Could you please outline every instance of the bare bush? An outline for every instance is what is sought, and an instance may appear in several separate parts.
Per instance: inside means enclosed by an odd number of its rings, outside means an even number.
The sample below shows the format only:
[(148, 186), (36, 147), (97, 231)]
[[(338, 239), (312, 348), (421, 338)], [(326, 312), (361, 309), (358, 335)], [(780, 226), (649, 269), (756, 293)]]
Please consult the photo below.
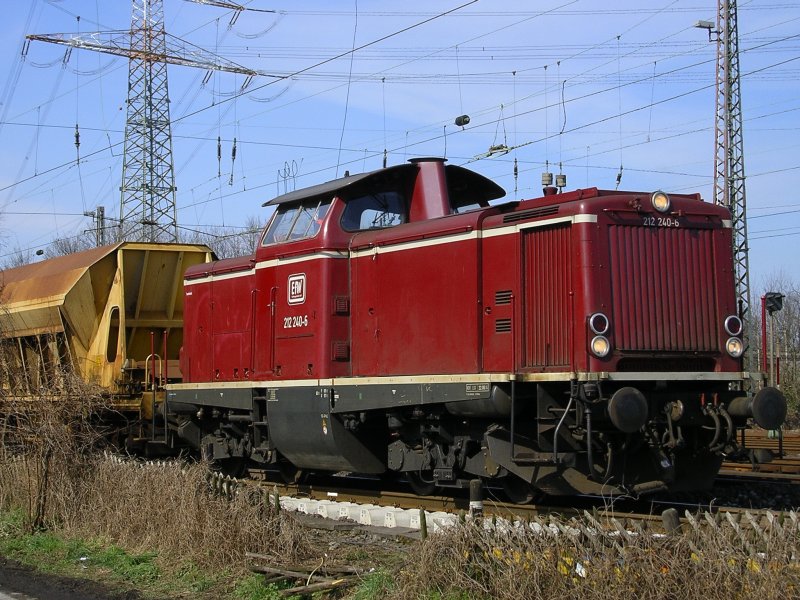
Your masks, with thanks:
[[(27, 527), (31, 530), (43, 529), (52, 524), (57, 515), (51, 503), (55, 493), (63, 495), (62, 490), (73, 490), (72, 482), (79, 480), (86, 474), (86, 458), (103, 438), (94, 425), (96, 416), (106, 410), (104, 397), (96, 387), (86, 384), (71, 372), (67, 371), (60, 375), (56, 391), (39, 390), (36, 395), (21, 397), (6, 395), (0, 399), (0, 500), (0, 509), (15, 507), (25, 509)], [(24, 476), (20, 477), (19, 468)]]
[(69, 493), (61, 505), (63, 530), (71, 535), (104, 538), (133, 551), (158, 552), (159, 556), (178, 561), (190, 561), (197, 565), (227, 568), (242, 568), (246, 551), (272, 555), (277, 559), (301, 561), (312, 553), (302, 528), (288, 515), (283, 515), (272, 508), (266, 495), (257, 490), (243, 488), (230, 499), (212, 494), (206, 481), (207, 464), (185, 465), (175, 461), (154, 465), (97, 458), (84, 481), (79, 484), (82, 489), (79, 500)]
[[(291, 516), (273, 509), (265, 492), (244, 487), (231, 498), (213, 495), (206, 480), (207, 464), (186, 465), (174, 460), (153, 465), (95, 455), (84, 458), (81, 469), (71, 469), (72, 478), (58, 470), (59, 476), (48, 481), (48, 501), (45, 522), (55, 527), (67, 537), (104, 540), (132, 552), (156, 552), (164, 564), (174, 566), (189, 562), (201, 567), (235, 571), (244, 569), (245, 552), (254, 552), (275, 557), (276, 561), (302, 561), (315, 554), (304, 529)], [(27, 459), (18, 458), (0, 462), (0, 484), (17, 488), (18, 494), (0, 493), (0, 507), (22, 506), (31, 501), (30, 482), (38, 480)]]
[(185, 230), (181, 232), (181, 239), (182, 243), (204, 244), (209, 246), (219, 258), (232, 258), (252, 254), (255, 250), (263, 228), (263, 224), (256, 216), (249, 216), (243, 226), (233, 233), (227, 227), (205, 227), (199, 230)]
[(753, 336), (750, 342), (754, 355), (758, 360), (757, 370), (761, 370), (761, 366), (764, 361), (763, 351), (761, 302), (759, 297), (769, 291), (776, 292), (784, 294), (783, 309), (767, 316), (767, 356), (772, 358), (773, 349), (780, 358), (780, 387), (787, 399), (788, 409), (787, 428), (795, 428), (800, 426), (800, 287), (782, 272), (770, 276), (763, 284), (763, 291), (755, 296), (751, 312)]
[(104, 417), (110, 409), (100, 390), (83, 382), (66, 367), (55, 376), (38, 378), (36, 388), (28, 377), (25, 397), (0, 394), (0, 510), (23, 510), (27, 530), (53, 529), (72, 537), (99, 538), (133, 551), (158, 553), (168, 566), (187, 562), (224, 569), (243, 569), (246, 551), (275, 556), (277, 560), (303, 560), (312, 553), (303, 529), (289, 516), (274, 510), (263, 492), (245, 488), (231, 499), (215, 496), (206, 481), (207, 465), (186, 465), (177, 461), (156, 465), (116, 461), (97, 452), (105, 445)]
[(394, 595), (399, 598), (441, 597), (519, 599), (581, 598), (587, 600), (604, 600), (610, 597), (687, 599), (692, 598), (757, 598), (769, 600), (796, 596), (800, 587), (800, 565), (797, 561), (800, 533), (797, 520), (775, 521), (770, 525), (705, 523), (686, 535), (672, 537), (658, 536), (642, 531), (613, 530), (613, 535), (604, 534), (586, 522), (574, 522), (568, 527), (548, 523), (499, 528), (485, 528), (473, 524), (461, 525), (429, 538), (410, 557), (398, 580)]

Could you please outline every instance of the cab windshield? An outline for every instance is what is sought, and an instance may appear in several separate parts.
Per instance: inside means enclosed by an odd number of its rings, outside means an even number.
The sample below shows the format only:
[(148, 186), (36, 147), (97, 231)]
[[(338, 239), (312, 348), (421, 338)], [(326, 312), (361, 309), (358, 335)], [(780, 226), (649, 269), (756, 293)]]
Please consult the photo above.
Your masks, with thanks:
[(310, 199), (302, 202), (279, 206), (262, 240), (262, 246), (280, 242), (293, 241), (313, 237), (318, 233), (322, 222), (331, 204), (331, 198), (326, 199)]
[(347, 231), (352, 232), (392, 227), (407, 222), (407, 209), (405, 197), (397, 191), (385, 191), (372, 193), (348, 199), (341, 221), (342, 227)]

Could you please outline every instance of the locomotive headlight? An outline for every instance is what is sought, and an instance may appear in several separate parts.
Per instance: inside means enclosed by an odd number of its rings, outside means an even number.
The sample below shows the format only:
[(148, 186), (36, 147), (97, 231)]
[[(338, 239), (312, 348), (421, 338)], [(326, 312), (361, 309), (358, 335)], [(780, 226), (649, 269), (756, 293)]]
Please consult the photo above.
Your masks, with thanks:
[(736, 337), (732, 337), (727, 340), (726, 345), (726, 349), (729, 355), (735, 358), (738, 358), (742, 356), (744, 347), (743, 346), (743, 341)]
[(596, 312), (589, 317), (588, 323), (592, 332), (597, 335), (603, 335), (609, 330), (609, 320), (602, 312)]
[(598, 335), (592, 339), (591, 344), (591, 350), (597, 357), (602, 358), (606, 357), (610, 351), (610, 344), (608, 339), (602, 335)]
[(743, 329), (742, 321), (738, 316), (734, 315), (730, 315), (725, 319), (724, 324), (725, 331), (732, 336), (737, 336), (741, 334)]
[(669, 196), (665, 192), (661, 191), (655, 191), (651, 196), (651, 204), (654, 209), (661, 213), (665, 213), (669, 211), (671, 206), (671, 202)]

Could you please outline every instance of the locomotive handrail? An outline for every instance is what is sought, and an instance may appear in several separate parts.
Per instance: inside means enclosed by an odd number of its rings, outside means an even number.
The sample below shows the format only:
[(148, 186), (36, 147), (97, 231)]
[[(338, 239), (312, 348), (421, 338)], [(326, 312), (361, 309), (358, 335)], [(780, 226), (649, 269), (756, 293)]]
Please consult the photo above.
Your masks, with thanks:
[(155, 369), (155, 366), (152, 370), (153, 374), (152, 381), (152, 386), (151, 388), (154, 392), (156, 388), (155, 382), (157, 372), (161, 372), (162, 368), (162, 359), (160, 355), (155, 353), (151, 353), (145, 360), (145, 382), (146, 386), (150, 379), (148, 376), (149, 365), (151, 364), (151, 359), (156, 358), (158, 361), (158, 370)]
[(277, 259), (279, 260), (285, 258), (301, 256), (312, 256), (327, 252), (333, 252), (338, 254), (342, 254), (344, 258), (346, 255), (341, 248), (333, 247), (324, 247), (320, 246), (311, 247), (305, 246), (302, 248), (276, 253), (275, 255), (265, 259), (266, 260)]
[(246, 263), (239, 265), (234, 265), (217, 270), (210, 271), (213, 276), (214, 276), (247, 271), (254, 270), (254, 261), (251, 260)]
[(553, 462), (558, 465), (558, 438), (561, 427), (568, 413), (572, 406), (574, 399), (573, 395), (570, 393), (570, 397), (566, 407), (554, 431), (553, 450)]
[(395, 245), (415, 241), (443, 237), (458, 233), (468, 233), (475, 230), (475, 225), (462, 225), (462, 226), (418, 233), (400, 237), (395, 237), (389, 240), (374, 240), (366, 243), (353, 245), (352, 250), (358, 250), (389, 245)]

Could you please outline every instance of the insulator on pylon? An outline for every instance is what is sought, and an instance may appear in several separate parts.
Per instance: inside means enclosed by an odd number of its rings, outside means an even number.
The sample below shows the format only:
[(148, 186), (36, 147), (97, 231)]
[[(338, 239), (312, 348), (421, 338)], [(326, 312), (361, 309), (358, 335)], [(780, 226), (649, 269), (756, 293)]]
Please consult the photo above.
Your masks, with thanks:
[(233, 186), (234, 176), (234, 167), (236, 158), (237, 148), (237, 140), (234, 136), (231, 155), (232, 163), (231, 167), (231, 171), (229, 179), (229, 185)]
[(221, 138), (222, 137), (218, 136), (217, 145), (218, 170), (218, 177), (222, 176), (221, 175), (221, 157), (222, 153), (221, 142)]

